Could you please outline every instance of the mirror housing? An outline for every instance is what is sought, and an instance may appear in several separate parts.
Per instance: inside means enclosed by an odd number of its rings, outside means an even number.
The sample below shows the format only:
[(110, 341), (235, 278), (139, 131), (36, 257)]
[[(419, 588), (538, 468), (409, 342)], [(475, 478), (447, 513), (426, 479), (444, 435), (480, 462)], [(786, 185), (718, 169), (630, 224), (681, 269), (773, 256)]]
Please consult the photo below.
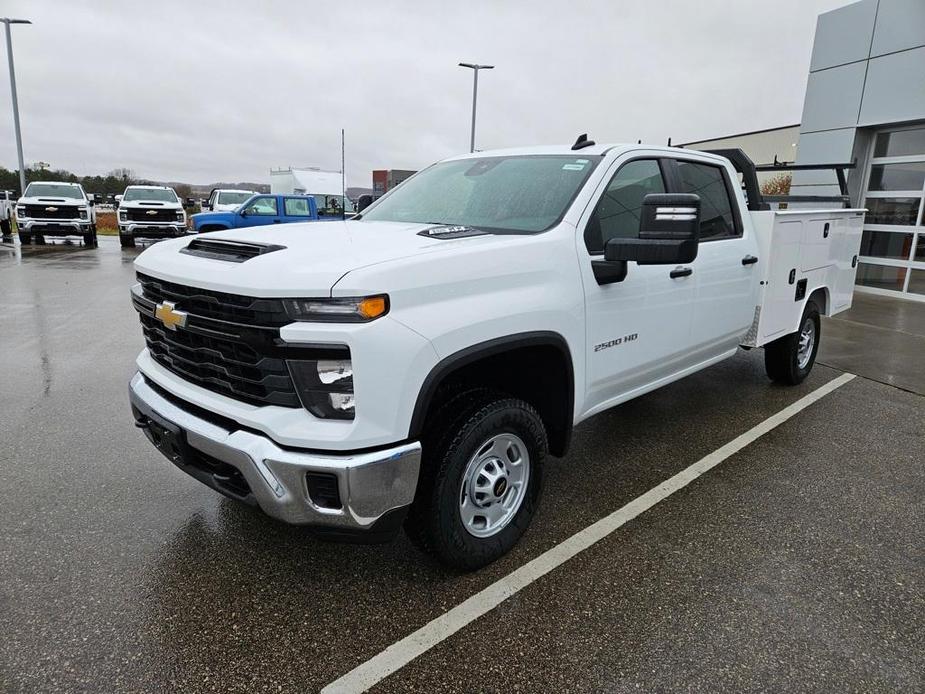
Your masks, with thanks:
[(605, 244), (605, 260), (610, 261), (634, 261), (640, 264), (663, 264), (674, 265), (692, 262), (697, 257), (700, 227), (700, 197), (694, 194), (648, 194), (643, 201), (638, 238), (612, 238)]
[(356, 204), (356, 210), (358, 214), (364, 211), (368, 206), (372, 204), (373, 200), (373, 196), (369, 194), (363, 194), (358, 197)]

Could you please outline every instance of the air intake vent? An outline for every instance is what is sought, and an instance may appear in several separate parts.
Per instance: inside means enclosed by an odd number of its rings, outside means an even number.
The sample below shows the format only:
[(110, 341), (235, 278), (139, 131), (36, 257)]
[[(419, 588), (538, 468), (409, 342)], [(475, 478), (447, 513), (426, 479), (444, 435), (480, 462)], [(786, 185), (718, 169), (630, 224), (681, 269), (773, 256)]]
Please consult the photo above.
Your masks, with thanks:
[(182, 253), (231, 262), (244, 262), (252, 258), (272, 252), (285, 249), (285, 247), (280, 245), (254, 243), (226, 240), (196, 238), (179, 252)]

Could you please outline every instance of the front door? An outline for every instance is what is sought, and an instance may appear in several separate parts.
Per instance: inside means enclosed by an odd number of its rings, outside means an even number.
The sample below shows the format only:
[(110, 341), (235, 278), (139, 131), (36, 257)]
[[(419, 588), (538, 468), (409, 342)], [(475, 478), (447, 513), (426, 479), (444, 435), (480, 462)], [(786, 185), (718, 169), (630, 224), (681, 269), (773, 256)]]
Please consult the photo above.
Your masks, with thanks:
[[(578, 250), (586, 299), (587, 351), (586, 373), (587, 405), (582, 416), (587, 416), (669, 380), (690, 366), (691, 327), (695, 290), (695, 276), (679, 274), (675, 266), (629, 264), (624, 281), (598, 285), (593, 273), (591, 261), (603, 259), (603, 247), (610, 238), (638, 236), (640, 216), (643, 200), (647, 194), (666, 192), (664, 165), (657, 157), (641, 158), (635, 153), (634, 158), (617, 160), (602, 186), (592, 211), (583, 216), (578, 237)], [(696, 261), (685, 267), (696, 269)]]
[(239, 221), (239, 226), (255, 226), (281, 223), (282, 219), (279, 213), (277, 196), (268, 195), (254, 198), (243, 211), (244, 213)]

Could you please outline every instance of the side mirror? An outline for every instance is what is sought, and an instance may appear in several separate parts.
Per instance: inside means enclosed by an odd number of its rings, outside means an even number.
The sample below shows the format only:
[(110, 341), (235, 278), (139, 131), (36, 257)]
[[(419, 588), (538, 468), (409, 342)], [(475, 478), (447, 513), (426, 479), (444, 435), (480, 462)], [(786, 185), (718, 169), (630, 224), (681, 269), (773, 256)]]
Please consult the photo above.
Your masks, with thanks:
[(246, 208), (242, 208), (239, 213), (242, 217), (247, 217), (248, 215), (247, 209)]
[(356, 205), (356, 210), (358, 214), (364, 211), (373, 201), (373, 197), (368, 194), (364, 194), (359, 196)]
[(643, 200), (638, 238), (612, 238), (605, 245), (605, 261), (634, 261), (640, 264), (680, 264), (692, 262), (697, 256), (700, 230), (700, 197), (694, 194), (648, 194)]

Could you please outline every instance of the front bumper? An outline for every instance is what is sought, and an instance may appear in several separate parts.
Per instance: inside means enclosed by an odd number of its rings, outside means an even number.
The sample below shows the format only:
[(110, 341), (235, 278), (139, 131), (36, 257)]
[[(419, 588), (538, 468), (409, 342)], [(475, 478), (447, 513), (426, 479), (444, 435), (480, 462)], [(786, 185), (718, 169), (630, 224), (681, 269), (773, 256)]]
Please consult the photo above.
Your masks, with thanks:
[(182, 236), (193, 232), (182, 223), (163, 223), (125, 222), (119, 221), (119, 230), (120, 234), (146, 238), (170, 238)]
[(30, 233), (46, 234), (51, 235), (81, 235), (89, 232), (91, 228), (91, 222), (87, 220), (41, 220), (27, 219), (25, 220), (17, 220), (17, 225), (20, 230)]
[[(256, 504), (268, 515), (291, 524), (308, 525), (344, 533), (375, 532), (410, 504), (414, 496), (420, 467), (421, 447), (418, 442), (397, 445), (386, 450), (353, 454), (330, 454), (280, 447), (264, 435), (248, 430), (234, 428), (230, 422), (219, 424), (204, 418), (183, 407), (183, 401), (167, 396), (158, 388), (152, 386), (141, 373), (136, 373), (129, 385), (130, 400), (136, 423), (168, 459), (190, 475), (227, 496)], [(319, 505), (309, 492), (307, 473), (327, 474), (336, 478), (341, 508), (331, 508)]]

